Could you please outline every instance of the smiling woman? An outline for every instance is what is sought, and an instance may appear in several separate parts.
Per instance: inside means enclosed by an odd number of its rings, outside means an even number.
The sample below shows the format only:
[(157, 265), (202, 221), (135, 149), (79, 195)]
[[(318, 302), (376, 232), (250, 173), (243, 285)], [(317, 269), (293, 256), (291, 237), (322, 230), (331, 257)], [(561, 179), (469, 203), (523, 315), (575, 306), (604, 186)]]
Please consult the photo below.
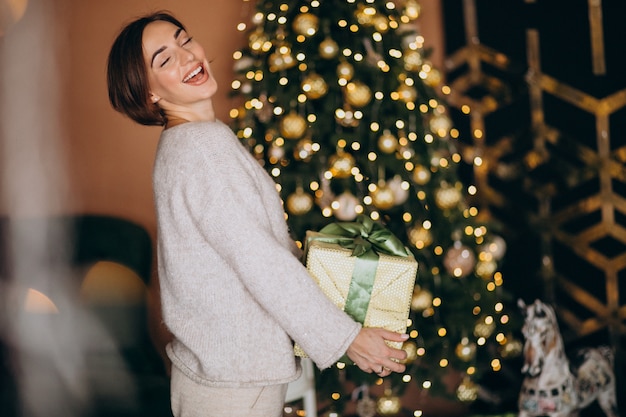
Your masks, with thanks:
[[(294, 357), (294, 340), (321, 369), (328, 368), (345, 354), (365, 372), (377, 372), (381, 377), (406, 369), (401, 362), (407, 356), (403, 350), (390, 347), (385, 341), (402, 342), (409, 336), (381, 329), (364, 328), (325, 297), (300, 261), (300, 252), (289, 234), (280, 197), (273, 180), (227, 126), (216, 118), (213, 103), (217, 85), (202, 46), (192, 39), (183, 24), (167, 13), (157, 13), (136, 20), (124, 28), (114, 43), (109, 56), (108, 71), (109, 97), (114, 108), (142, 124), (163, 126), (152, 173), (158, 232), (158, 273), (163, 319), (173, 338), (166, 348), (171, 364), (171, 388), (172, 410), (176, 417), (243, 415), (251, 417), (281, 417), (288, 383), (297, 379), (301, 372), (300, 362)], [(254, 345), (254, 350), (240, 348)]]

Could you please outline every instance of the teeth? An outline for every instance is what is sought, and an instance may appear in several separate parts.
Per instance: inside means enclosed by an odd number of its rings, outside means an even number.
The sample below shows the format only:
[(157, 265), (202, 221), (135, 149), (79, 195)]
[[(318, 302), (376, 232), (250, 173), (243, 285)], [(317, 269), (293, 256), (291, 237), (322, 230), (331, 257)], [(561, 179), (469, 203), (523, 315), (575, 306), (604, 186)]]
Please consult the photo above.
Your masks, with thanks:
[(202, 67), (200, 65), (199, 67), (188, 75), (183, 81), (183, 82), (187, 82), (188, 81), (196, 75), (200, 73), (202, 71)]

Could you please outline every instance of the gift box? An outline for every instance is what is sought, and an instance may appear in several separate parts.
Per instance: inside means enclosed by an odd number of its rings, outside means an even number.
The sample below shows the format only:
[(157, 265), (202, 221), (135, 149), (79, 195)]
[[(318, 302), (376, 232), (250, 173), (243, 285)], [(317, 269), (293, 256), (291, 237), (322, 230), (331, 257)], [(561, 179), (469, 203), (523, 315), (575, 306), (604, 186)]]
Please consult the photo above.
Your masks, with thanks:
[[(345, 223), (334, 223), (317, 232), (307, 232), (305, 247), (305, 264), (312, 278), (331, 301), (365, 327), (377, 327), (400, 333), (406, 332), (411, 300), (417, 274), (418, 264), (409, 250), (390, 232), (379, 224), (362, 215), (355, 222)], [(307, 356), (297, 344), (295, 350), (297, 356)], [(403, 342), (387, 342), (392, 347), (401, 348)]]

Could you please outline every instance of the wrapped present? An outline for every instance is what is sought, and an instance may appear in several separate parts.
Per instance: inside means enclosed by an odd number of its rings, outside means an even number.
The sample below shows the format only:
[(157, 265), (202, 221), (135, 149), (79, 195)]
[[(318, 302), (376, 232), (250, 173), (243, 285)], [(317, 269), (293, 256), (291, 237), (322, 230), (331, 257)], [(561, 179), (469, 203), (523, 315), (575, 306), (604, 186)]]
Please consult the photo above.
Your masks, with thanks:
[[(305, 247), (305, 264), (311, 276), (329, 299), (353, 318), (365, 327), (377, 327), (400, 333), (406, 332), (411, 300), (417, 273), (418, 265), (411, 253), (392, 233), (366, 216), (359, 216), (355, 222), (335, 223), (328, 225), (318, 232), (307, 232)], [(297, 356), (307, 356), (297, 344), (295, 350)], [(401, 348), (402, 342), (387, 342), (390, 346)]]

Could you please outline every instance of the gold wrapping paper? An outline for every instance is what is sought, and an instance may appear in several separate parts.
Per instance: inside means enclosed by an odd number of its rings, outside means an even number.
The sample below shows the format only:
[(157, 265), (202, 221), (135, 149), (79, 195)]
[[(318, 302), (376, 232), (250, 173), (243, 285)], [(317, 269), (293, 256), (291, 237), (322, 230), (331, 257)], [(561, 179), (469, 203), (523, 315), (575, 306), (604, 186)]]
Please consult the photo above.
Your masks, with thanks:
[[(377, 327), (400, 333), (406, 332), (411, 300), (417, 274), (418, 264), (409, 251), (409, 257), (393, 256), (380, 253), (370, 300), (363, 327)], [(311, 239), (309, 243), (306, 255), (306, 266), (311, 276), (325, 294), (332, 302), (343, 310), (345, 306), (354, 268), (356, 257), (351, 256), (353, 250), (343, 248), (337, 244), (322, 242)], [(306, 357), (306, 353), (296, 344), (294, 349), (297, 356)], [(401, 348), (403, 342), (387, 342), (391, 347)], [(309, 232), (308, 237), (316, 234)]]

